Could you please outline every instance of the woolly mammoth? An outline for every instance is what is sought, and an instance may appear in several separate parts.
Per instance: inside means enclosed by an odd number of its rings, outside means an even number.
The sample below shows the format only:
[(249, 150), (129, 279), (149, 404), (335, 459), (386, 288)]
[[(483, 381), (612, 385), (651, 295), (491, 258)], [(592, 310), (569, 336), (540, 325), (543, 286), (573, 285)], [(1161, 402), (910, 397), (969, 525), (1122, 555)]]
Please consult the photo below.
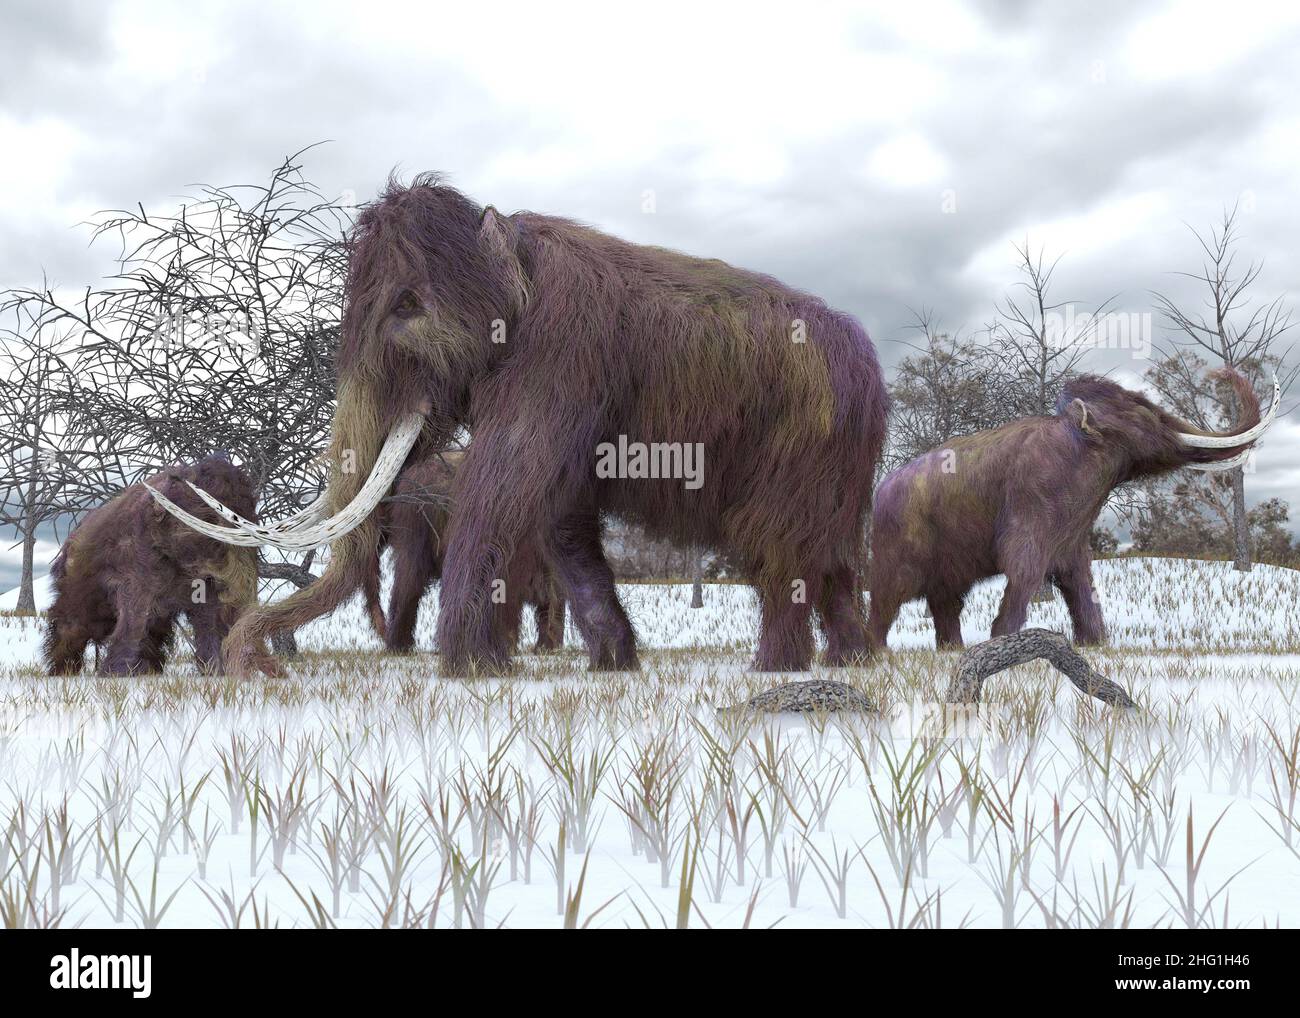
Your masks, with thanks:
[[(192, 625), (199, 669), (211, 673), (222, 669), (221, 643), (240, 614), (257, 603), (257, 552), (250, 548), (232, 548), (198, 533), (168, 516), (146, 491), (164, 492), (174, 503), (213, 521), (216, 516), (199, 501), (190, 485), (209, 493), (251, 520), (255, 518), (253, 486), (245, 473), (222, 456), (212, 455), (192, 465), (174, 467), (127, 488), (110, 501), (90, 512), (68, 537), (52, 565), (55, 599), (47, 614), (45, 657), (51, 675), (81, 672), (87, 644), (108, 644), (98, 672), (110, 676), (160, 672), (173, 647), (176, 621), (183, 613)], [(249, 660), (272, 675), (276, 668), (267, 655), (256, 651)]]
[(902, 466), (885, 478), (877, 492), (873, 514), (870, 623), (872, 644), (881, 648), (902, 604), (922, 596), (928, 602), (939, 646), (962, 646), (960, 615), (966, 593), (979, 581), (1003, 573), (1008, 584), (991, 631), (994, 636), (1017, 632), (1024, 625), (1030, 597), (1049, 579), (1061, 591), (1072, 620), (1076, 643), (1097, 643), (1105, 638), (1105, 626), (1092, 584), (1090, 534), (1110, 491), (1124, 482), (1186, 467), (1221, 471), (1241, 464), (1277, 412), (1277, 382), (1269, 415), (1261, 423), (1259, 403), (1248, 382), (1234, 371), (1223, 371), (1242, 411), (1235, 428), (1224, 435), (1203, 431), (1170, 414), (1138, 394), (1101, 377), (1083, 376), (1066, 385), (1052, 417), (1033, 417), (957, 439)]
[[(596, 670), (637, 667), (636, 640), (601, 546), (601, 519), (614, 513), (676, 543), (725, 550), (742, 564), (759, 596), (761, 619), (755, 666), (767, 670), (805, 669), (811, 661), (814, 610), (827, 637), (827, 663), (841, 664), (868, 651), (859, 580), (873, 472), (884, 436), (887, 400), (874, 348), (858, 322), (767, 276), (659, 248), (631, 244), (567, 220), (532, 213), (500, 214), (425, 176), (409, 187), (393, 185), (360, 215), (352, 240), (340, 343), (331, 483), (322, 501), (287, 522), (261, 527), (225, 512), (240, 534), (205, 529), (225, 540), (299, 550), (332, 541), (330, 566), (316, 584), (242, 618), (227, 640), (227, 653), (245, 672), (261, 639), (326, 614), (360, 588), (380, 537), (374, 509), (412, 453), (418, 461), (443, 448), (461, 426), (474, 434), (461, 469), (443, 565), (438, 640), (445, 675), (501, 670), (510, 655), (490, 594), (523, 539), (539, 532)], [(633, 450), (608, 469), (608, 449)]]
[[(367, 609), (374, 629), (390, 650), (411, 651), (420, 602), (431, 583), (441, 575), (455, 477), (464, 453), (453, 451), (404, 468), (391, 494), (376, 509), (381, 538), (364, 586)], [(518, 545), (500, 593), (507, 599), (504, 618), (508, 646), (517, 644), (523, 606), (530, 603), (534, 608), (537, 632), (535, 650), (543, 653), (563, 646), (565, 607), (563, 593), (542, 558), (536, 539), (525, 539)], [(394, 573), (387, 618), (380, 606), (379, 559), (385, 544), (393, 550)]]

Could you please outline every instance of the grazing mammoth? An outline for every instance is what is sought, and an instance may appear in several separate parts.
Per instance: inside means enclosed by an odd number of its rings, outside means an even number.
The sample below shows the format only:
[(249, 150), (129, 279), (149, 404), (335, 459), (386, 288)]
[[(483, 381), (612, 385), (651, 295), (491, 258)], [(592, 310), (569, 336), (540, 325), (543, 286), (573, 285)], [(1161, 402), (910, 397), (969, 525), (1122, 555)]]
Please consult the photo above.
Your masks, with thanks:
[[(110, 501), (88, 513), (64, 543), (51, 569), (56, 597), (48, 612), (44, 652), (51, 675), (80, 673), (87, 644), (108, 644), (98, 672), (107, 676), (160, 672), (173, 646), (176, 619), (183, 613), (192, 623), (198, 667), (209, 673), (222, 669), (221, 644), (234, 622), (257, 601), (257, 562), (255, 549), (230, 547), (198, 533), (168, 516), (145, 491), (163, 491), (176, 504), (215, 520), (189, 487), (190, 483), (254, 519), (254, 490), (246, 473), (222, 455), (209, 455), (191, 466), (175, 466), (127, 488)], [(268, 655), (258, 652), (251, 660), (270, 675), (277, 670)]]
[(724, 549), (742, 563), (759, 596), (761, 619), (755, 667), (768, 670), (806, 669), (813, 653), (811, 619), (815, 610), (827, 638), (827, 663), (841, 664), (868, 651), (859, 580), (873, 472), (884, 436), (887, 398), (874, 348), (858, 322), (767, 276), (663, 249), (632, 244), (568, 220), (525, 212), (507, 216), (479, 205), (427, 175), (407, 187), (394, 184), (359, 216), (351, 247), (340, 343), (332, 459), (360, 469), (335, 469), (325, 498), (300, 516), (270, 527), (239, 521), (240, 540), (299, 550), (332, 541), (331, 565), (315, 584), (243, 618), (228, 638), (227, 652), (244, 665), (259, 640), (327, 613), (360, 588), (380, 537), (373, 511), (413, 449), (418, 460), (444, 447), (461, 426), (475, 435), (462, 465), (443, 567), (438, 638), (444, 675), (503, 669), (510, 655), (490, 595), (521, 541), (540, 532), (596, 670), (637, 667), (636, 640), (601, 547), (601, 519), (619, 515), (679, 544)]
[(977, 581), (1003, 573), (1008, 584), (991, 631), (995, 637), (1022, 629), (1030, 599), (1048, 578), (1060, 589), (1071, 616), (1076, 643), (1102, 642), (1106, 631), (1092, 585), (1090, 534), (1109, 493), (1121, 483), (1186, 467), (1217, 471), (1239, 465), (1277, 413), (1277, 382), (1268, 418), (1261, 422), (1258, 401), (1248, 382), (1234, 371), (1221, 371), (1240, 403), (1241, 416), (1233, 430), (1223, 435), (1202, 431), (1163, 410), (1144, 397), (1101, 377), (1085, 375), (1069, 383), (1058, 400), (1056, 416), (1027, 418), (955, 440), (904, 465), (885, 478), (877, 492), (873, 514), (870, 625), (873, 646), (882, 647), (902, 604), (924, 596), (934, 621), (938, 646), (962, 646), (960, 615), (966, 593)]
[[(412, 650), (420, 601), (432, 582), (441, 576), (455, 476), (464, 454), (454, 451), (410, 465), (399, 476), (392, 495), (377, 507), (381, 540), (364, 586), (366, 605), (373, 627), (389, 649), (401, 652)], [(512, 648), (517, 642), (523, 605), (534, 605), (537, 633), (535, 652), (557, 650), (563, 645), (565, 601), (556, 581), (543, 560), (536, 539), (520, 541), (504, 583), (506, 640)], [(385, 544), (393, 550), (394, 572), (387, 618), (380, 605), (380, 555)]]

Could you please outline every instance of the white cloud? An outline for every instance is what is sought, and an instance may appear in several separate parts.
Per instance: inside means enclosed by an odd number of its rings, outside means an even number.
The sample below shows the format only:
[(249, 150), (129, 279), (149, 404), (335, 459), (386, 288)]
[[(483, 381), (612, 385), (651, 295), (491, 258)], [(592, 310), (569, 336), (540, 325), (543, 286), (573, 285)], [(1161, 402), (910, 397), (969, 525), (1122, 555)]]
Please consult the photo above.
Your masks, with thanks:
[[(661, 3), (646, 7), (611, 5), (356, 3), (175, 5), (127, 0), (75, 8), (55, 0), (18, 0), (26, 15), (5, 22), (15, 57), (0, 68), (0, 286), (38, 282), (41, 267), (71, 287), (107, 271), (110, 248), (85, 249), (86, 234), (72, 225), (102, 207), (169, 208), (186, 185), (257, 180), (284, 155), (318, 139), (335, 140), (311, 154), (306, 169), (327, 190), (374, 194), (390, 170), (443, 170), (481, 202), (573, 216), (635, 239), (723, 258), (785, 278), (862, 317), (889, 363), (911, 307), (934, 307), (951, 327), (978, 328), (1013, 277), (1011, 242), (1029, 240), (1061, 255), (1061, 295), (1086, 304), (1120, 292), (1126, 309), (1150, 309), (1149, 290), (1175, 285), (1171, 270), (1195, 267), (1198, 254), (1183, 222), (1202, 228), (1248, 191), (1256, 208), (1243, 222), (1243, 256), (1266, 259), (1257, 294), (1267, 299), (1292, 287), (1294, 235), (1300, 231), (1294, 103), (1300, 72), (1280, 55), (1296, 41), (1296, 13), (1256, 3), (1171, 5), (1161, 9), (941, 1), (888, 6)], [(1282, 484), (1300, 504), (1300, 484), (1270, 447), (1256, 484)], [(958, 213), (941, 214), (940, 191), (955, 188)], [(647, 190), (655, 191), (656, 215), (640, 212)]]
[(926, 137), (916, 132), (908, 132), (893, 137), (876, 147), (868, 156), (866, 170), (871, 179), (890, 187), (907, 188), (933, 185), (943, 180), (949, 168), (947, 160)]

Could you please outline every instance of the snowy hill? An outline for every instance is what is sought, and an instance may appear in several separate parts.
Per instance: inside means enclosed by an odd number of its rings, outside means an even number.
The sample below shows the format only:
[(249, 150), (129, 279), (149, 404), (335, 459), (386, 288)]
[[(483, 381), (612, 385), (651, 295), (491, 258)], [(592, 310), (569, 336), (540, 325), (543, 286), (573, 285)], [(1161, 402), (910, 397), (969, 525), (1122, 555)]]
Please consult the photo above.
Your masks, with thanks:
[[(38, 612), (47, 609), (53, 598), (51, 577), (47, 574), (34, 578), (34, 594)], [(19, 588), (16, 587), (0, 595), (0, 611), (16, 611), (19, 592)]]

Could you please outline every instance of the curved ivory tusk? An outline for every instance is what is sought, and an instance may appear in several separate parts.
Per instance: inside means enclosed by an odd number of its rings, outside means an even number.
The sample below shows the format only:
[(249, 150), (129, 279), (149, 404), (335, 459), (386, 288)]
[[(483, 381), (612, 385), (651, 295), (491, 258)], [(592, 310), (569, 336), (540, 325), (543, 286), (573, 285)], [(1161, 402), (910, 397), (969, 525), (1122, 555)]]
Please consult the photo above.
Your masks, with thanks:
[(1195, 463), (1187, 464), (1190, 468), (1204, 472), (1218, 472), (1230, 470), (1242, 465), (1248, 461), (1255, 451), (1252, 447), (1228, 459), (1215, 462), (1199, 464)]
[(1273, 377), (1274, 392), (1271, 406), (1266, 416), (1254, 427), (1240, 434), (1228, 435), (1197, 435), (1180, 433), (1179, 437), (1184, 444), (1196, 448), (1227, 448), (1252, 442), (1258, 439), (1274, 420), (1278, 410), (1280, 398), (1280, 385), (1275, 373)]
[(157, 503), (178, 519), (200, 533), (228, 544), (246, 547), (256, 547), (263, 543), (258, 537), (241, 531), (209, 523), (194, 516), (174, 503), (156, 488), (146, 484), (146, 489)]
[(370, 514), (391, 486), (424, 425), (423, 414), (408, 414), (388, 435), (366, 482), (350, 503), (333, 517), (318, 523), (302, 524), (291, 529), (277, 530), (270, 526), (258, 526), (243, 520), (228, 510), (221, 515), (236, 525), (234, 529), (206, 523), (177, 506), (156, 489), (149, 487), (150, 493), (163, 508), (197, 531), (225, 543), (241, 546), (266, 545), (289, 551), (307, 550), (333, 541), (359, 526)]
[(305, 509), (292, 516), (268, 525), (256, 524), (242, 517), (224, 505), (203, 489), (187, 481), (191, 489), (211, 508), (220, 516), (244, 532), (262, 534), (269, 536), (283, 535), (289, 532), (315, 523), (325, 516), (327, 505), (327, 495), (323, 493)]

